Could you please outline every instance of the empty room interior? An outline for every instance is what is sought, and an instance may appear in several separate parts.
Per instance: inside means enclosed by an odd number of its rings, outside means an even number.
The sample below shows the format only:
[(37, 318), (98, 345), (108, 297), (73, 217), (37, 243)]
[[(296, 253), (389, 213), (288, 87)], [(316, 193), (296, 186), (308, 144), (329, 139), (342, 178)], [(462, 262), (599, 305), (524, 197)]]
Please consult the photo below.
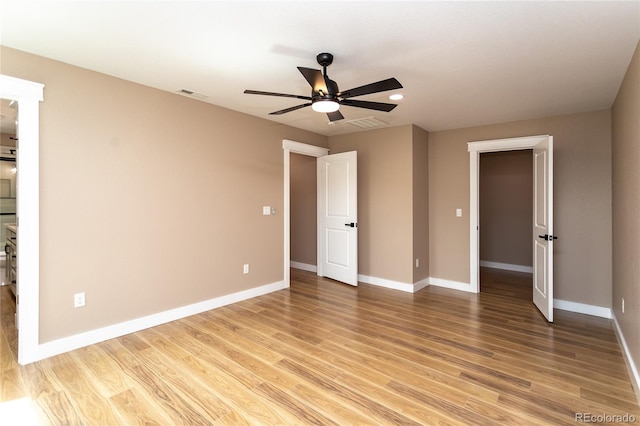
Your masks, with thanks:
[(0, 423), (15, 424), (341, 424), (516, 424), (635, 423), (640, 418), (640, 1), (542, 2), (442, 2), (344, 1), (26, 2), (4, 1), (0, 3), (0, 232), (5, 248), (0, 254)]

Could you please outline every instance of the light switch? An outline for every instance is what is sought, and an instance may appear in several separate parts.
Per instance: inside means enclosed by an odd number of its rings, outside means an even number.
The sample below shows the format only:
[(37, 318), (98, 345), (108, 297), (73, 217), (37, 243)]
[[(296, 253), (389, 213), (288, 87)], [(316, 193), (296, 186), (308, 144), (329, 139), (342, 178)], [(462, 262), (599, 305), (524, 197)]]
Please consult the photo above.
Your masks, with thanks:
[(271, 215), (271, 207), (269, 206), (263, 206), (263, 215), (267, 215), (265, 216)]
[(462, 217), (462, 209), (458, 208), (457, 210), (456, 208), (456, 217)]

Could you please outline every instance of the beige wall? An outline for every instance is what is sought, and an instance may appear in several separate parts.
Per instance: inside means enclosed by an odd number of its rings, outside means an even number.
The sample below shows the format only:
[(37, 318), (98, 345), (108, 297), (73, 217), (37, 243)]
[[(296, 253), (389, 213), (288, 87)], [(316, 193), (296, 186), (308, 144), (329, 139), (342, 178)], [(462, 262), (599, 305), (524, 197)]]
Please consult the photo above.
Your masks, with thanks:
[(413, 265), (414, 269), (413, 280), (413, 284), (429, 277), (429, 212), (428, 149), (429, 134), (424, 130), (416, 126), (412, 126), (413, 146), (412, 164), (413, 176), (413, 260), (419, 259), (419, 266)]
[(406, 283), (413, 283), (413, 212), (412, 201), (413, 193), (412, 184), (413, 126), (408, 125), (367, 131), (346, 135), (329, 137), (329, 147), (332, 154), (354, 150), (358, 152), (358, 218), (359, 240), (359, 274)]
[[(555, 245), (555, 269), (554, 278), (555, 298), (604, 307), (611, 307), (611, 116), (608, 110), (429, 133), (429, 166), (430, 276), (469, 284), (469, 155), (466, 142), (535, 135), (548, 134), (554, 136), (554, 208), (555, 232), (559, 237)], [(455, 208), (463, 208), (463, 218), (455, 217)]]
[[(3, 47), (1, 73), (45, 84), (44, 101), (41, 105), (40, 147), (41, 343), (282, 280), (283, 215), (262, 216), (262, 205), (270, 205), (283, 212), (283, 138), (326, 147), (328, 138), (169, 93)], [(86, 307), (73, 309), (73, 293), (86, 291)], [(242, 274), (242, 264), (250, 263), (250, 274)]]
[(290, 153), (290, 260), (314, 266), (317, 266), (317, 161), (316, 157)]
[(15, 140), (11, 139), (15, 137), (15, 134), (1, 133), (0, 134), (0, 145), (4, 146), (8, 146), (12, 147), (15, 146)]
[[(634, 358), (636, 371), (640, 370), (640, 117), (640, 43), (633, 57), (612, 109), (613, 222), (613, 310), (630, 352)], [(621, 298), (625, 298), (625, 314), (621, 309)], [(636, 390), (640, 398), (640, 389)]]
[(522, 266), (532, 266), (532, 246), (531, 237), (533, 218), (533, 162), (531, 149), (480, 154), (479, 183), (480, 248), (480, 260)]

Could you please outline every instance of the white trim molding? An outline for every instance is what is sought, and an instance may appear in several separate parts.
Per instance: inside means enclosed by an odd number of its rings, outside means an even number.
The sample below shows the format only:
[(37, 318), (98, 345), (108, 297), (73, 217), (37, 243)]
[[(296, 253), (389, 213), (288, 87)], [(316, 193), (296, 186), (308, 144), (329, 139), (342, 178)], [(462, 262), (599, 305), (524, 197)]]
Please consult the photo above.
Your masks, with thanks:
[(557, 299), (554, 299), (553, 305), (554, 309), (556, 309), (578, 313), (599, 317), (610, 319), (612, 318), (612, 310), (609, 308), (575, 302)]
[(429, 279), (428, 277), (414, 283), (413, 285), (414, 287), (414, 293), (428, 286), (429, 286)]
[(329, 154), (329, 149), (290, 140), (284, 138), (282, 142), (284, 161), (284, 197), (283, 208), (284, 212), (283, 216), (284, 226), (283, 271), (285, 288), (290, 286), (290, 203), (290, 153), (305, 155), (315, 157), (319, 157)]
[(19, 176), (17, 183), (17, 215), (18, 235), (17, 254), (18, 258), (19, 302), (17, 306), (16, 321), (19, 327), (18, 348), (18, 362), (23, 365), (36, 361), (39, 345), (39, 293), (40, 285), (39, 232), (40, 226), (39, 209), (39, 103), (43, 101), (44, 85), (0, 74), (0, 98), (18, 101), (19, 117), (19, 125), (17, 126), (18, 152), (16, 159)]
[(630, 350), (627, 344), (615, 314), (612, 314), (612, 318), (613, 320), (615, 333), (622, 350), (627, 368), (629, 372), (630, 380), (639, 404), (640, 404), (640, 374), (637, 368)]
[(312, 264), (303, 263), (301, 262), (291, 261), (290, 263), (290, 267), (293, 268), (302, 270), (315, 273), (317, 272), (317, 266)]
[(309, 156), (318, 157), (328, 155), (329, 149), (290, 140), (284, 139), (283, 142), (283, 149), (287, 150), (291, 153), (300, 154)]
[(358, 277), (358, 281), (363, 283), (377, 286), (410, 293), (414, 293), (429, 285), (428, 280), (426, 279), (417, 282), (413, 284), (396, 281), (382, 278), (375, 277), (359, 274)]
[[(612, 318), (612, 310), (609, 308), (562, 300), (554, 299), (554, 309), (556, 309), (589, 315), (608, 319)], [(474, 292), (468, 283), (459, 282), (443, 279), (430, 277), (429, 280), (430, 285), (462, 291), (469, 292)]]
[(217, 308), (280, 290), (286, 288), (284, 281), (273, 283), (227, 295), (192, 304), (136, 319), (89, 331), (45, 343), (40, 345), (36, 360), (45, 359), (63, 353), (135, 332)]
[(484, 267), (502, 270), (517, 272), (529, 273), (533, 273), (533, 267), (531, 266), (519, 265), (502, 263), (498, 262), (487, 261), (479, 260), (479, 267)]
[(437, 278), (431, 277), (428, 280), (430, 285), (440, 287), (461, 291), (467, 292), (471, 292), (478, 293), (471, 286), (471, 285), (467, 283)]
[[(363, 283), (377, 286), (402, 291), (412, 293), (414, 293), (428, 286), (429, 284), (428, 277), (413, 284), (406, 283), (359, 274), (358, 277), (358, 281)], [(315, 265), (292, 261), (291, 260), (290, 267), (310, 272), (317, 272), (317, 266)]]

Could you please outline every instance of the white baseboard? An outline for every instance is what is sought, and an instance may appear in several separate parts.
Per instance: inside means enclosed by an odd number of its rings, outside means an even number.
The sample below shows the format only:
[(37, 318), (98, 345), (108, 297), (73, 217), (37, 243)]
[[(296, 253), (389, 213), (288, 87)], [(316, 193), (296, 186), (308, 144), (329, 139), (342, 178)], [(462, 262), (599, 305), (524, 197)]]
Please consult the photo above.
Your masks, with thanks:
[(429, 278), (427, 277), (413, 284), (414, 288), (414, 292), (416, 292), (428, 286), (429, 286)]
[(378, 286), (411, 293), (414, 293), (429, 285), (428, 278), (424, 279), (412, 284), (395, 281), (382, 278), (373, 277), (359, 274), (358, 277), (358, 281), (364, 283)]
[(640, 375), (625, 339), (618, 322), (615, 314), (612, 314), (612, 318), (613, 320), (615, 333), (622, 350), (624, 356), (623, 356), (629, 372), (630, 380), (639, 404), (640, 404)]
[(553, 302), (554, 309), (562, 310), (579, 313), (600, 317), (610, 319), (612, 318), (612, 312), (610, 308), (603, 307), (562, 300), (558, 299), (554, 299), (554, 304)]
[[(407, 292), (414, 293), (429, 285), (428, 278), (417, 282), (413, 284), (406, 283), (359, 274), (358, 277), (358, 281), (364, 283), (378, 286), (402, 291)], [(317, 266), (309, 264), (294, 261), (290, 261), (290, 267), (311, 272), (317, 272)]]
[(411, 293), (415, 292), (413, 284), (406, 283), (380, 278), (374, 277), (358, 274), (358, 281), (364, 283), (378, 286)]
[(40, 360), (87, 346), (159, 325), (244, 300), (270, 293), (286, 288), (283, 280), (251, 289), (215, 298), (132, 320), (59, 339), (39, 345), (37, 355), (34, 361)]
[[(590, 315), (609, 319), (612, 318), (612, 312), (610, 308), (603, 307), (556, 299), (554, 299), (554, 308), (556, 309), (568, 311)], [(470, 284), (431, 277), (429, 279), (429, 285), (469, 292), (472, 292)]]
[(528, 273), (533, 273), (533, 267), (529, 266), (510, 264), (479, 260), (479, 267), (486, 267), (490, 268), (510, 271)]
[(294, 261), (290, 261), (290, 267), (293, 268), (302, 270), (310, 272), (317, 272), (317, 265), (308, 264)]
[(457, 290), (468, 292), (472, 292), (470, 284), (466, 283), (449, 280), (431, 277), (427, 279), (430, 285)]

